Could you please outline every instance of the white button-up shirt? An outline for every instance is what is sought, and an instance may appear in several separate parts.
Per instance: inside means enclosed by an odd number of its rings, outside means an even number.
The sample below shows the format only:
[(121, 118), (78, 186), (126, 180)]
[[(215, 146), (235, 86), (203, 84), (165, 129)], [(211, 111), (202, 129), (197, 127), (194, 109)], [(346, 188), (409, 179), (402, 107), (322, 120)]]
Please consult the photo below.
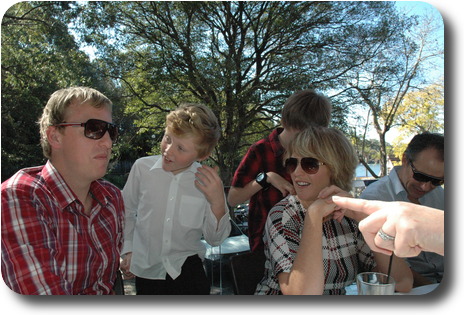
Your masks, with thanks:
[(162, 163), (161, 156), (149, 156), (137, 160), (132, 168), (123, 191), (124, 202), (126, 210), (123, 254), (132, 252), (130, 271), (137, 276), (149, 279), (165, 279), (167, 273), (174, 279), (180, 275), (181, 268), (187, 257), (197, 254), (203, 259), (206, 250), (201, 241), (202, 236), (211, 246), (218, 246), (229, 236), (231, 228), (227, 205), (225, 206), (226, 212), (218, 223), (203, 193), (194, 186), (196, 169), (202, 165), (196, 162), (192, 164), (190, 168), (176, 175), (162, 169)]

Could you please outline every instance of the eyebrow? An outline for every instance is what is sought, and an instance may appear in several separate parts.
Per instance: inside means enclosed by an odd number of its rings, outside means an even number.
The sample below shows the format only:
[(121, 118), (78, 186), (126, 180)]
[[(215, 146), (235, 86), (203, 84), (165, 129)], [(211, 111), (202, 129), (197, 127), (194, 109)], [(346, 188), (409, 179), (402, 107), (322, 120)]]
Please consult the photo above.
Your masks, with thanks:
[(410, 160), (410, 163), (412, 167), (413, 171), (416, 171), (414, 172), (419, 173), (428, 177), (439, 180), (443, 180), (445, 178), (443, 177), (439, 177), (431, 175), (428, 174), (417, 169), (418, 168), (414, 165), (412, 160)]

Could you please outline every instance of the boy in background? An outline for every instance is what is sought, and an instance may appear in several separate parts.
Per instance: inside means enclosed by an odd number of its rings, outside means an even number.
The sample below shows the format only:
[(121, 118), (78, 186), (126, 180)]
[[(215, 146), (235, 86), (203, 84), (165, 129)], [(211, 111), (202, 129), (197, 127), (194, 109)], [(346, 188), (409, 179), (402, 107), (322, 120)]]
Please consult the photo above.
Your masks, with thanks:
[(186, 104), (173, 111), (167, 116), (165, 133), (161, 143), (161, 155), (144, 157), (137, 160), (132, 168), (127, 182), (123, 190), (126, 209), (125, 241), (122, 253), (123, 257), (121, 268), (126, 276), (135, 276), (137, 294), (186, 294), (210, 294), (210, 284), (206, 276), (202, 262), (206, 249), (201, 242), (202, 235), (211, 246), (218, 246), (228, 237), (231, 229), (222, 181), (214, 169), (198, 163), (208, 158), (220, 138), (220, 129), (217, 119), (210, 109), (204, 105)]
[(281, 128), (277, 128), (267, 137), (257, 142), (251, 146), (239, 165), (234, 175), (228, 197), (229, 206), (234, 206), (249, 200), (249, 210), (248, 229), (250, 248), (253, 252), (258, 251), (264, 253), (263, 232), (268, 213), (273, 206), (289, 194), (295, 194), (292, 182), (284, 167), (282, 157), (289, 142), (301, 131), (310, 126), (328, 126), (331, 118), (331, 103), (329, 99), (313, 90), (304, 90), (295, 93), (288, 98), (282, 110)]

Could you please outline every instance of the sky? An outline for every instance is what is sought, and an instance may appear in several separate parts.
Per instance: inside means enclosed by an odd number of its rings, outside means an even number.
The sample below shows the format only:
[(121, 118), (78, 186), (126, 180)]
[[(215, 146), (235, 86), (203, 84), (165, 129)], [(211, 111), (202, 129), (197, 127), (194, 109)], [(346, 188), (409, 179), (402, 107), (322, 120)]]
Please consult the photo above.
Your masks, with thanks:
[[(436, 30), (437, 34), (437, 39), (439, 43), (444, 44), (444, 24), (441, 15), (440, 11), (429, 2), (417, 1), (396, 1), (396, 5), (399, 10), (412, 15), (419, 15), (419, 16), (432, 14), (432, 15), (442, 22), (437, 25), (439, 28)], [(397, 128), (392, 128), (386, 135), (386, 141), (391, 144), (393, 144), (395, 139), (399, 136), (399, 132)], [(444, 70), (441, 66), (440, 68), (430, 72), (429, 78), (432, 78), (432, 81), (438, 81), (442, 76)], [(368, 138), (377, 139), (379, 138), (375, 130), (372, 128), (368, 134)], [(404, 139), (403, 142), (408, 143), (413, 136), (412, 134), (410, 137)], [(440, 65), (444, 66), (443, 64)]]

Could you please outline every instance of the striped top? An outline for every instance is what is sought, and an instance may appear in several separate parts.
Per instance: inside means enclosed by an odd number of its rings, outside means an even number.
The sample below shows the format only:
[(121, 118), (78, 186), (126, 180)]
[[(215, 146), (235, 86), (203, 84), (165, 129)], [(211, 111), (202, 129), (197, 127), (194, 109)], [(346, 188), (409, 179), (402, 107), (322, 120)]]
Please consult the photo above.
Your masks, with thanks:
[[(323, 223), (322, 252), (325, 281), (324, 295), (338, 295), (347, 293), (344, 288), (354, 282), (356, 275), (360, 272), (372, 270), (375, 266), (375, 262), (373, 254), (364, 240), (355, 221), (345, 216), (340, 224), (335, 220), (330, 220)], [(304, 224), (304, 218), (306, 211), (295, 196), (288, 196), (276, 205), (270, 212), (266, 224), (264, 237), (266, 260), (264, 277), (257, 287), (256, 294), (282, 294), (278, 281), (277, 275), (281, 272), (290, 272), (299, 247)]]

